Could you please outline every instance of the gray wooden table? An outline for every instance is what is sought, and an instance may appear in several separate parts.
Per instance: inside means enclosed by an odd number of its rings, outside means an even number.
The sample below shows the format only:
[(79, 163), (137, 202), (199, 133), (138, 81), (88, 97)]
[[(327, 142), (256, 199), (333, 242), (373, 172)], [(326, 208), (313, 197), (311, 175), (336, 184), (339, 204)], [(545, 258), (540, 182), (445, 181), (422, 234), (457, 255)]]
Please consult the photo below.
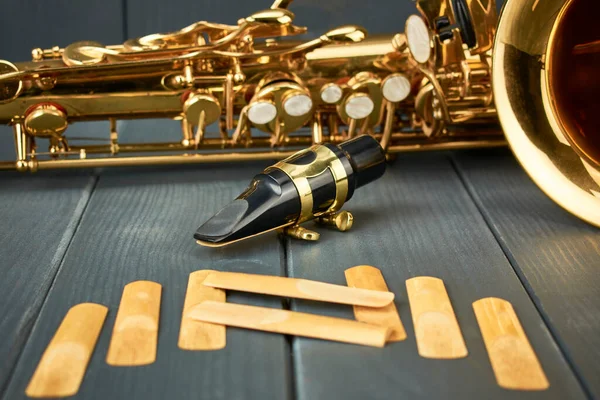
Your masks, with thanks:
[[(479, 151), (401, 155), (381, 180), (357, 192), (348, 206), (356, 216), (356, 227), (346, 234), (322, 229), (319, 243), (298, 242), (272, 234), (223, 249), (197, 247), (191, 236), (196, 227), (234, 197), (266, 163), (202, 166), (49, 172), (28, 175), (0, 173), (0, 399), (20, 399), (42, 353), (68, 308), (86, 300), (108, 305), (109, 314), (77, 399), (305, 399), (476, 398), (600, 398), (600, 231), (572, 217), (546, 198), (521, 169), (507, 149)], [(213, 352), (185, 352), (176, 347), (188, 273), (205, 268), (310, 278), (344, 285), (344, 269), (361, 263), (380, 267), (391, 290), (397, 294), (396, 302), (409, 339), (378, 349), (234, 329), (227, 330), (227, 348)], [(3, 2), (2, 9), (11, 11), (0, 26), (2, 41), (0, 57), (15, 60), (27, 58), (30, 47), (60, 45), (84, 38), (114, 43), (130, 36), (178, 28), (199, 18), (229, 23), (264, 6), (258, 2), (113, 0), (85, 2), (70, 0)], [(507, 391), (497, 387), (470, 303), (486, 296), (499, 296), (512, 302), (552, 385), (548, 391), (535, 393)], [(155, 280), (163, 285), (157, 361), (152, 365), (134, 368), (111, 367), (104, 363), (123, 285), (137, 279)], [(429, 360), (418, 357), (404, 280), (418, 275), (432, 275), (444, 279), (470, 354), (463, 360)], [(401, 31), (406, 16), (413, 11), (411, 2), (384, 2), (376, 9), (361, 0), (307, 1), (294, 2), (298, 22), (316, 28), (315, 33), (343, 23), (359, 23), (376, 32)], [(351, 318), (351, 308), (233, 293), (227, 300)], [(118, 123), (123, 140), (177, 136), (178, 124), (166, 121)], [(13, 155), (10, 130), (1, 129), (0, 156)], [(94, 134), (107, 132), (108, 123), (74, 125), (78, 132)], [(17, 35), (24, 29), (22, 15), (27, 15), (27, 34)]]

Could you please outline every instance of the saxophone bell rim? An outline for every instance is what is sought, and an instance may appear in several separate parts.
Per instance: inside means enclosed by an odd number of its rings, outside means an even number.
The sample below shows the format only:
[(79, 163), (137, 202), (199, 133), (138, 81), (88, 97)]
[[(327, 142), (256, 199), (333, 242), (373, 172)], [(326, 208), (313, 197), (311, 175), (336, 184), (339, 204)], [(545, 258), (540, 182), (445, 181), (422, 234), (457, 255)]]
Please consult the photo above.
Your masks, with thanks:
[[(569, 212), (593, 225), (600, 227), (600, 168), (581, 154), (565, 137), (563, 129), (549, 106), (553, 100), (547, 88), (547, 71), (545, 71), (548, 50), (552, 48), (552, 35), (559, 26), (561, 13), (549, 12), (552, 8), (566, 7), (575, 0), (552, 0), (538, 4), (538, 13), (547, 12), (554, 20), (549, 21), (551, 29), (540, 32), (543, 48), (532, 46), (528, 32), (519, 28), (527, 18), (535, 18), (535, 0), (507, 0), (501, 13), (493, 49), (492, 86), (499, 119), (510, 147), (519, 162), (531, 178), (545, 194)], [(524, 76), (539, 76), (539, 79), (528, 79), (529, 86), (528, 90), (522, 81)], [(516, 24), (512, 19), (516, 15), (521, 15), (520, 24)], [(526, 64), (522, 59), (543, 60), (545, 62), (531, 62)], [(535, 50), (540, 50), (543, 54), (536, 54)], [(554, 145), (547, 144), (550, 138)], [(526, 68), (530, 68), (526, 73), (522, 70)]]

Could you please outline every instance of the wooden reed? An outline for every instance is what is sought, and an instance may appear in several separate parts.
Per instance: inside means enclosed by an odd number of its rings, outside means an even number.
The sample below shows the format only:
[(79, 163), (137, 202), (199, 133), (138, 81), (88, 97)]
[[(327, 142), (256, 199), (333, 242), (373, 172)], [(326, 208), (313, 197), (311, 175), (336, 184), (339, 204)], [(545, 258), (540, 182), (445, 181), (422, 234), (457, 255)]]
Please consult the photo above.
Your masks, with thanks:
[(389, 328), (349, 320), (283, 310), (237, 304), (206, 301), (195, 307), (190, 314), (192, 318), (202, 321), (250, 329), (343, 342), (378, 347), (384, 346), (389, 333)]
[(155, 282), (147, 281), (136, 281), (128, 284), (124, 288), (106, 360), (109, 365), (118, 366), (134, 366), (150, 364), (154, 362), (156, 357), (161, 295), (161, 285)]
[(226, 302), (226, 295), (224, 290), (218, 289), (203, 285), (204, 280), (213, 270), (201, 270), (190, 273), (183, 310), (178, 344), (179, 348), (186, 350), (217, 350), (226, 347), (226, 329), (224, 325), (219, 325), (192, 319), (190, 314), (194, 307), (205, 301), (210, 300), (220, 302)]
[(84, 377), (86, 370), (108, 311), (107, 307), (93, 303), (83, 303), (72, 307), (67, 313), (45, 351), (25, 391), (27, 396), (36, 398), (57, 397), (68, 397), (77, 393)]
[(512, 306), (508, 301), (497, 298), (484, 298), (473, 303), (473, 307), (498, 385), (506, 389), (519, 390), (544, 390), (549, 387), (549, 383), (543, 370)]
[(416, 277), (406, 281), (408, 295), (414, 327), (418, 351), (421, 356), (426, 358), (447, 359), (452, 359), (466, 357), (468, 353), (464, 340), (449, 298), (442, 280), (434, 277)]
[[(395, 341), (402, 341), (406, 339), (407, 335), (394, 302), (386, 306), (378, 308), (359, 306), (355, 305), (353, 308), (355, 317), (358, 321), (375, 325), (387, 327), (390, 329), (390, 334), (387, 340), (390, 342)], [(349, 287), (374, 290), (385, 292), (389, 291), (381, 271), (375, 267), (366, 265), (351, 267), (345, 271), (345, 276)]]
[(383, 307), (391, 303), (394, 298), (394, 294), (390, 292), (384, 292), (372, 290), (351, 288), (344, 286), (308, 280), (283, 277), (229, 272), (213, 272), (204, 280), (204, 285), (225, 289), (303, 299), (322, 301), (326, 302), (374, 307)]

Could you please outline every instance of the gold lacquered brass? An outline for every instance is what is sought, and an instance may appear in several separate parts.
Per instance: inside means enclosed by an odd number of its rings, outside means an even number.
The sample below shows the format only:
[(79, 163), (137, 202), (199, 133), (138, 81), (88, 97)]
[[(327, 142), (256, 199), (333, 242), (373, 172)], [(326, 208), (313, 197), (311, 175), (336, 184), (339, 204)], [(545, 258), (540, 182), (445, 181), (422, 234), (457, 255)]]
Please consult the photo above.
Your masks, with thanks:
[[(457, 126), (432, 140), (423, 134), (422, 121), (414, 108), (414, 100), (424, 76), (408, 50), (404, 33), (367, 39), (365, 30), (355, 25), (348, 25), (330, 30), (316, 39), (303, 42), (287, 38), (305, 32), (306, 28), (294, 25), (294, 14), (286, 8), (292, 1), (276, 1), (271, 8), (240, 19), (235, 26), (200, 21), (175, 32), (148, 35), (128, 40), (123, 44), (106, 46), (98, 42), (80, 41), (62, 48), (33, 49), (32, 61), (16, 64), (0, 61), (0, 122), (13, 126), (17, 161), (0, 162), (0, 168), (35, 171), (45, 169), (209, 162), (283, 158), (301, 148), (324, 142), (338, 143), (362, 133), (370, 133), (381, 140), (389, 152), (504, 145), (504, 139), (493, 124), (477, 132)], [(182, 138), (174, 142), (140, 143), (120, 143), (116, 128), (117, 120), (163, 118), (181, 121)], [(104, 137), (93, 137), (84, 144), (76, 137), (71, 137), (68, 127), (72, 123), (109, 120), (111, 128)], [(383, 87), (398, 81), (398, 75), (409, 93), (392, 95), (389, 101), (383, 96)], [(46, 143), (38, 139), (49, 138), (48, 150), (41, 148)], [(219, 128), (217, 134), (209, 132), (213, 123)], [(268, 137), (255, 134), (257, 129), (266, 132)]]
[[(307, 42), (287, 38), (307, 31), (294, 23), (294, 14), (287, 9), (292, 0), (276, 0), (270, 9), (259, 11), (230, 25), (201, 21), (174, 32), (148, 35), (108, 47), (96, 42), (76, 42), (64, 48), (33, 49), (31, 62), (13, 64), (0, 60), (0, 122), (13, 126), (16, 161), (0, 162), (0, 168), (34, 172), (41, 169), (198, 163), (285, 158), (300, 148), (323, 142), (339, 143), (364, 132), (377, 138), (388, 153), (501, 146), (508, 140), (518, 159), (536, 182), (550, 197), (579, 217), (600, 226), (600, 137), (597, 132), (599, 107), (600, 37), (592, 19), (600, 5), (594, 0), (507, 0), (498, 22), (495, 0), (415, 0), (419, 14), (408, 19), (405, 32), (369, 38), (363, 28), (346, 24)], [(182, 121), (182, 139), (176, 142), (124, 144), (118, 142), (117, 119), (165, 118)], [(111, 129), (103, 140), (81, 145), (69, 135), (68, 125), (76, 121), (110, 120)], [(321, 218), (321, 223), (350, 227), (352, 218), (331, 212)], [(39, 138), (49, 138), (48, 152), (38, 150)], [(289, 228), (300, 236), (315, 237), (312, 233)], [(213, 122), (219, 128), (216, 134), (206, 131)]]
[(600, 135), (598, 130), (600, 106), (600, 84), (598, 72), (600, 68), (600, 51), (592, 44), (600, 42), (600, 35), (593, 17), (600, 9), (600, 3), (594, 0), (509, 0), (504, 7), (495, 39), (493, 72), (494, 98), (503, 129), (514, 153), (529, 175), (548, 196), (573, 214), (600, 227)]
[[(344, 167), (336, 154), (326, 146), (317, 145), (296, 154), (300, 156), (308, 152), (315, 152), (315, 160), (309, 164), (303, 165), (298, 165), (282, 161), (275, 164), (269, 169), (278, 169), (285, 173), (294, 183), (299, 193), (301, 205), (301, 212), (297, 224), (304, 222), (323, 215), (332, 214), (338, 211), (345, 202), (348, 194), (348, 178)], [(312, 191), (308, 179), (327, 172), (329, 170), (334, 179), (336, 186), (336, 195), (332, 204), (324, 211), (317, 214), (313, 214), (313, 200)]]
[(59, 106), (49, 103), (42, 103), (31, 108), (26, 114), (24, 122), (26, 131), (33, 136), (40, 137), (45, 137), (60, 136), (67, 128), (67, 115)]

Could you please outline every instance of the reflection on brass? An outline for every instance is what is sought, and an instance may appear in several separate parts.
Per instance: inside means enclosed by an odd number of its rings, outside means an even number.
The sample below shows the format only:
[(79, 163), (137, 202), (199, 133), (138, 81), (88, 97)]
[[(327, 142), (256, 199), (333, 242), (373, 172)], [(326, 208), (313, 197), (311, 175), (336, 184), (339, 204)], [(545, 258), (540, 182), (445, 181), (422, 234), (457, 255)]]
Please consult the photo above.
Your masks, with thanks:
[(337, 213), (330, 213), (317, 218), (316, 221), (318, 223), (324, 225), (332, 226), (342, 232), (350, 230), (353, 225), (354, 219), (353, 215), (347, 211), (341, 211)]
[[(318, 161), (305, 165), (290, 164), (283, 161), (276, 163), (272, 168), (281, 170), (291, 178), (299, 192), (301, 204), (301, 215), (297, 222), (299, 224), (319, 216), (332, 213), (337, 212), (346, 200), (348, 192), (348, 179), (345, 168), (336, 154), (329, 147), (316, 145), (306, 150), (306, 152), (314, 152)], [(317, 215), (313, 215), (313, 206), (312, 191), (307, 179), (321, 175), (326, 169), (330, 170), (336, 185), (336, 193), (334, 201), (327, 210)]]
[[(320, 233), (298, 226), (302, 223), (314, 219), (323, 224), (336, 226), (341, 231), (345, 231), (351, 228), (353, 220), (352, 214), (346, 211), (336, 214), (345, 202), (348, 194), (348, 178), (345, 168), (336, 154), (326, 146), (315, 145), (304, 152), (314, 152), (318, 161), (306, 165), (289, 163), (280, 161), (268, 169), (279, 169), (291, 178), (298, 191), (301, 205), (301, 213), (294, 225), (285, 228), (284, 233), (292, 237), (303, 240), (315, 241), (320, 238)], [(321, 174), (327, 170), (331, 171), (336, 187), (336, 193), (334, 201), (326, 210), (317, 213), (313, 213), (313, 194), (308, 179)], [(299, 151), (298, 156), (304, 153)], [(338, 216), (338, 222), (335, 221)]]
[(67, 116), (61, 108), (51, 103), (44, 104), (40, 104), (29, 110), (24, 121), (26, 131), (33, 136), (44, 137), (59, 136), (67, 129)]
[[(497, 30), (494, 46), (494, 60), (492, 72), (495, 101), (500, 121), (513, 152), (530, 176), (546, 194), (561, 206), (577, 216), (600, 227), (600, 144), (598, 132), (598, 116), (600, 111), (598, 71), (600, 67), (600, 53), (576, 54), (577, 46), (600, 40), (600, 31), (588, 27), (596, 25), (593, 16), (600, 11), (600, 3), (593, 0), (524, 0), (506, 2)], [(543, 23), (544, 29), (536, 30), (535, 45), (524, 27)], [(518, 16), (520, 26), (503, 16)]]
[[(212, 162), (280, 158), (317, 143), (338, 143), (364, 132), (378, 138), (388, 153), (501, 146), (507, 142), (532, 178), (555, 202), (592, 224), (600, 226), (600, 142), (595, 131), (599, 92), (597, 72), (600, 68), (600, 33), (585, 26), (593, 26), (600, 4), (593, 0), (507, 0), (499, 19), (494, 0), (415, 0), (419, 16), (410, 17), (406, 32), (392, 32), (389, 36), (367, 37), (365, 30), (353, 24), (335, 28), (311, 41), (294, 40), (290, 37), (307, 32), (306, 28), (295, 25), (290, 0), (276, 0), (270, 8), (240, 19), (235, 26), (201, 21), (174, 32), (151, 34), (115, 45), (105, 45), (95, 42), (76, 42), (64, 48), (33, 49), (32, 61), (14, 64), (0, 60), (0, 122), (14, 126), (17, 161), (0, 162), (0, 170), (36, 171), (41, 169)], [(73, 122), (160, 118), (182, 121), (182, 138), (174, 142), (120, 144), (116, 135), (106, 131), (106, 144), (79, 145), (67, 127)], [(48, 151), (35, 148), (35, 136), (51, 137)], [(213, 121), (220, 128), (216, 135), (208, 131)], [(256, 135), (259, 129), (269, 136)]]

